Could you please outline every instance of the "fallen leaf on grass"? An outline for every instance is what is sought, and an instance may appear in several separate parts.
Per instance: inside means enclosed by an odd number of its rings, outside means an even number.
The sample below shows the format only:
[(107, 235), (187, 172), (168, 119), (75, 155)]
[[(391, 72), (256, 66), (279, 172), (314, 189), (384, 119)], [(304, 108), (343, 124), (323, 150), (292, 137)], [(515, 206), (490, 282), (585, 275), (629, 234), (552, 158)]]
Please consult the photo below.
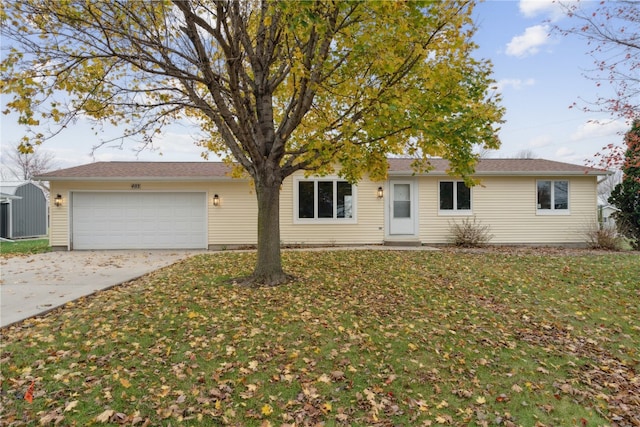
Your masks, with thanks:
[[(638, 269), (606, 267), (623, 265), (621, 257), (607, 256), (604, 262), (575, 258), (575, 272), (558, 282), (556, 257), (546, 259), (518, 256), (493, 257), (438, 254), (344, 254), (338, 251), (312, 257), (302, 252), (284, 256), (287, 270), (303, 280), (281, 287), (255, 290), (220, 285), (218, 277), (238, 277), (253, 258), (243, 254), (222, 254), (197, 258), (91, 298), (44, 318), (6, 330), (9, 345), (0, 357), (0, 364), (7, 367), (9, 393), (0, 393), (0, 407), (8, 408), (2, 421), (35, 424), (48, 410), (47, 422), (70, 425), (87, 423), (87, 412), (96, 424), (160, 425), (205, 424), (284, 426), (303, 425), (462, 425), (467, 423), (513, 425), (512, 420), (542, 409), (548, 397), (575, 396), (561, 401), (571, 410), (600, 407), (588, 424), (618, 421), (617, 416), (633, 421), (638, 385), (633, 380), (638, 332), (637, 294), (626, 277)], [(25, 419), (25, 400), (19, 399), (33, 378), (53, 385), (39, 404), (48, 408)], [(576, 309), (593, 314), (593, 321), (568, 324)], [(602, 307), (603, 317), (587, 296), (593, 293), (610, 297)], [(551, 418), (560, 414), (560, 405), (548, 416), (541, 412), (541, 423), (552, 424)], [(556, 364), (543, 364), (546, 354), (559, 359)], [(615, 273), (625, 282), (614, 286)], [(146, 391), (135, 389), (144, 383)]]
[(441, 424), (451, 424), (453, 423), (453, 419), (450, 415), (446, 414), (447, 415), (438, 415), (436, 418), (436, 422), (440, 423)]
[(328, 375), (324, 374), (323, 374), (316, 380), (319, 382), (327, 383), (327, 384), (331, 383), (331, 379)]
[(268, 416), (272, 414), (273, 412), (273, 407), (270, 405), (268, 404), (264, 404), (261, 409), (261, 413), (266, 416)]
[(39, 420), (39, 424), (44, 426), (49, 425), (58, 425), (64, 420), (64, 416), (59, 413), (59, 410), (54, 410), (42, 416)]
[(76, 401), (69, 402), (65, 407), (64, 412), (66, 412), (70, 411), (76, 407), (78, 403), (78, 400), (74, 400)]
[(338, 381), (344, 379), (345, 375), (344, 376), (344, 372), (340, 371), (332, 371), (331, 374), (331, 376), (334, 381)]
[(32, 381), (30, 385), (24, 395), (24, 400), (28, 402), (28, 403), (32, 403), (34, 398), (33, 394), (35, 386), (35, 381)]
[(111, 417), (115, 412), (115, 411), (111, 409), (107, 409), (100, 414), (96, 417), (96, 421), (102, 423), (108, 423)]

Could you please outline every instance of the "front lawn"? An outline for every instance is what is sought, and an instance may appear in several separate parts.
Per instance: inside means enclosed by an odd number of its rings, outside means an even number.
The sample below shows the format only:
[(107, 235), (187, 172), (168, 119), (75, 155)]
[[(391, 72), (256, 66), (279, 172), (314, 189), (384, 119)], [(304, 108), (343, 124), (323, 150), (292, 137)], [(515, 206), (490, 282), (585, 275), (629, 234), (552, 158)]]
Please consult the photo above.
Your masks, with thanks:
[(24, 255), (48, 252), (51, 250), (48, 239), (31, 239), (27, 240), (19, 240), (12, 242), (0, 241), (0, 256), (5, 257)]
[[(4, 425), (42, 424), (83, 425), (98, 423), (137, 425), (174, 425), (297, 426), (309, 425), (426, 426), (446, 425), (563, 426), (632, 426), (640, 422), (640, 384), (638, 380), (640, 331), (640, 258), (637, 253), (507, 251), (465, 252), (341, 251), (283, 253), (286, 270), (297, 277), (296, 282), (275, 288), (248, 289), (229, 284), (227, 279), (249, 274), (256, 254), (227, 252), (200, 255), (94, 297), (73, 303), (44, 317), (1, 330), (1, 418)], [(30, 404), (23, 396), (33, 383), (33, 400)]]

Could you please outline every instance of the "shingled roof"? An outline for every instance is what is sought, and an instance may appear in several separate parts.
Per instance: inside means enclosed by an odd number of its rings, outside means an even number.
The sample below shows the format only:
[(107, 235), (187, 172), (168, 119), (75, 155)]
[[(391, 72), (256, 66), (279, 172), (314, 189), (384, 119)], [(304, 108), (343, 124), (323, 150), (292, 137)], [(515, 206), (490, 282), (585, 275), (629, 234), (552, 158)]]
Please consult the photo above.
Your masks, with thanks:
[[(475, 168), (475, 176), (490, 175), (584, 175), (608, 175), (609, 171), (584, 166), (542, 159), (480, 159)], [(411, 164), (414, 159), (404, 158), (389, 158), (389, 173), (393, 175), (412, 174)], [(433, 169), (427, 173), (434, 175), (445, 175), (450, 163), (444, 159), (430, 159), (430, 163)]]
[(231, 168), (228, 164), (221, 162), (117, 162), (98, 162), (54, 171), (39, 175), (38, 179), (47, 181), (64, 180), (125, 180), (136, 179), (159, 180), (205, 180), (230, 179)]
[[(225, 180), (230, 179), (231, 166), (222, 162), (97, 162), (41, 174), (37, 179), (45, 181), (88, 180), (129, 180), (133, 179), (148, 180), (182, 180), (186, 181), (219, 180)], [(552, 175), (607, 175), (608, 171), (583, 166), (541, 159), (481, 159), (476, 166), (476, 176), (503, 175), (533, 175), (537, 176)], [(389, 163), (389, 174), (393, 176), (410, 175), (414, 173), (411, 167), (412, 159), (406, 158), (390, 158)], [(427, 173), (431, 175), (445, 175), (449, 165), (448, 161), (443, 159), (431, 159), (430, 164), (434, 168)]]

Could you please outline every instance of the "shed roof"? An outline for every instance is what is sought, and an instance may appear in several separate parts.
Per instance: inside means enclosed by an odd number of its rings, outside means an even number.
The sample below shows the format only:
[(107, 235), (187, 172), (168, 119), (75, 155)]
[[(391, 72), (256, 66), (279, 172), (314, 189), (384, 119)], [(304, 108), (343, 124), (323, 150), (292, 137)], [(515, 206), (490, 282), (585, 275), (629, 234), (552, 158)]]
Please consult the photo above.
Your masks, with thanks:
[(40, 188), (38, 185), (30, 181), (5, 181), (0, 184), (0, 193), (3, 193), (3, 196), (8, 195), (15, 195), (17, 190), (21, 187), (25, 186), (30, 184)]
[[(96, 180), (129, 180), (133, 179), (148, 180), (176, 180), (195, 181), (226, 180), (230, 179), (231, 166), (222, 162), (139, 162), (97, 162), (50, 172), (41, 175), (36, 178), (47, 181)], [(476, 176), (509, 175), (549, 176), (554, 175), (608, 175), (608, 171), (577, 165), (542, 159), (480, 159), (476, 166)], [(413, 159), (407, 158), (390, 158), (389, 163), (389, 174), (393, 176), (410, 175), (414, 173), (411, 167)], [(430, 159), (433, 169), (427, 173), (433, 175), (445, 175), (448, 168), (449, 162), (443, 159)]]
[(7, 200), (18, 200), (23, 198), (20, 196), (16, 196), (12, 194), (5, 193), (0, 191), (0, 200), (4, 201)]

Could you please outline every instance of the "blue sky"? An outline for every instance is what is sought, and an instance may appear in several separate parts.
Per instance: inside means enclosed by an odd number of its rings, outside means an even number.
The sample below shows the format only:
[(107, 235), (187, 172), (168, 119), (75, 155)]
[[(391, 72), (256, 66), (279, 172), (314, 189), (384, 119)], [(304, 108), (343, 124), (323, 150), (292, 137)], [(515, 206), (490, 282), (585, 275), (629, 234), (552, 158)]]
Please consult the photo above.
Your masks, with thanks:
[[(559, 14), (557, 3), (552, 0), (538, 0), (504, 1), (494, 0), (481, 3), (476, 7), (475, 16), (478, 29), (475, 39), (479, 46), (476, 56), (492, 60), (494, 67), (494, 76), (503, 99), (502, 104), (506, 109), (505, 121), (499, 135), (502, 142), (501, 150), (489, 153), (489, 157), (514, 157), (523, 151), (529, 151), (538, 157), (578, 164), (583, 164), (604, 146), (610, 143), (619, 144), (628, 127), (624, 122), (614, 121), (606, 114), (584, 113), (580, 99), (595, 100), (598, 95), (606, 95), (607, 86), (597, 87), (595, 82), (584, 77), (585, 72), (593, 67), (593, 59), (587, 55), (589, 47), (586, 41), (575, 37), (549, 33), (551, 25), (570, 26), (569, 19)], [(130, 143), (118, 148), (102, 147), (91, 156), (92, 146), (99, 142), (100, 135), (96, 136), (86, 123), (78, 122), (73, 128), (46, 142), (39, 150), (54, 153), (56, 168), (68, 167), (95, 161), (131, 160), (168, 161), (201, 161), (201, 149), (191, 142), (188, 129), (176, 126), (168, 129), (155, 144), (157, 150), (136, 153)], [(0, 117), (0, 148), (4, 153), (16, 144), (22, 134), (13, 116)], [(569, 108), (574, 102), (578, 102), (578, 108)], [(588, 7), (596, 2), (582, 2)], [(605, 124), (596, 124), (591, 121), (599, 121)]]
[[(475, 19), (478, 29), (475, 39), (479, 45), (478, 56), (491, 59), (494, 66), (494, 78), (498, 83), (506, 110), (505, 120), (500, 135), (502, 146), (498, 152), (492, 153), (490, 157), (512, 157), (523, 151), (531, 151), (538, 157), (579, 164), (590, 158), (604, 146), (610, 143), (618, 144), (623, 140), (621, 134), (630, 128), (622, 121), (613, 121), (608, 114), (585, 113), (583, 109), (587, 101), (595, 101), (599, 95), (606, 96), (612, 89), (605, 84), (598, 88), (595, 81), (585, 77), (594, 67), (593, 58), (588, 55), (589, 47), (586, 40), (573, 36), (564, 36), (550, 31), (553, 24), (565, 28), (576, 24), (561, 13), (556, 0), (522, 0), (518, 1), (487, 1), (476, 6)], [(594, 7), (596, 2), (582, 1), (583, 7)], [(576, 102), (576, 107), (570, 108)]]

